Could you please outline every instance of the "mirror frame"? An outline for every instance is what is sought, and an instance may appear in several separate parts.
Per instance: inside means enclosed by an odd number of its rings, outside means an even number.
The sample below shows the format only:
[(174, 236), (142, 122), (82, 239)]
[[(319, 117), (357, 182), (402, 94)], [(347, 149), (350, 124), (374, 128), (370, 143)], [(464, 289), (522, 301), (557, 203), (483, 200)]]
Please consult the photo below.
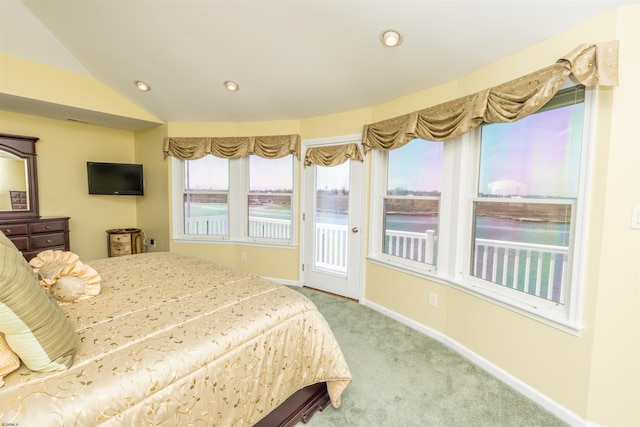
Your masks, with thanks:
[(0, 211), (0, 220), (28, 218), (39, 218), (39, 203), (35, 144), (40, 138), (34, 137), (6, 134), (0, 133), (0, 150), (10, 153), (18, 157), (26, 160), (27, 166), (28, 194), (28, 210)]

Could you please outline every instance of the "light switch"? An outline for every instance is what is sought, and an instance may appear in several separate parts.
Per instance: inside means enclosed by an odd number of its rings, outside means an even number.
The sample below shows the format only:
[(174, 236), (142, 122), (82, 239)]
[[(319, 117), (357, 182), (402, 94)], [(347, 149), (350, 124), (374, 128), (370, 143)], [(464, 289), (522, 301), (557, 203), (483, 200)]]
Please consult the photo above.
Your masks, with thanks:
[(636, 229), (640, 229), (640, 206), (634, 206), (632, 210), (631, 227), (631, 228)]

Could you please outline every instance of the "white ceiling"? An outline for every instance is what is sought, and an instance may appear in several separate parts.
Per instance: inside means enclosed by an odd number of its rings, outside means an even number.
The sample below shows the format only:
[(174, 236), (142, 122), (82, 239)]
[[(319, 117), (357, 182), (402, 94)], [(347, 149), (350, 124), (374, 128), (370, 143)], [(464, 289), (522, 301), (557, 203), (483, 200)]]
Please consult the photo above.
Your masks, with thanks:
[[(253, 121), (306, 118), (371, 106), (456, 79), (491, 62), (529, 46), (610, 8), (639, 1), (528, 1), (522, 0), (500, 1), (367, 1), (293, 0), (287, 1), (125, 0), (0, 0), (0, 51), (96, 78), (163, 121)], [(385, 48), (379, 41), (380, 32), (391, 27), (404, 34), (404, 42), (397, 48)], [(0, 109), (45, 109), (49, 106), (4, 96), (0, 100)], [(138, 92), (133, 83), (137, 79), (146, 81), (153, 89), (147, 93)], [(241, 90), (232, 94), (223, 87), (223, 80), (235, 80)], [(131, 123), (120, 123), (113, 126), (127, 128)]]

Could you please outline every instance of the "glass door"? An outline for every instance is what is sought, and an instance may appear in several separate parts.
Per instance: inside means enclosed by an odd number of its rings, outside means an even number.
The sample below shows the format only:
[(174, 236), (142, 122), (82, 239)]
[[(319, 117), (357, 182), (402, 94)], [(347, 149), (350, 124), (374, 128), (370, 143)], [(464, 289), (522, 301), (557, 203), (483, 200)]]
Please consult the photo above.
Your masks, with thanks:
[(335, 294), (360, 300), (363, 257), (363, 239), (362, 224), (364, 184), (363, 172), (364, 168), (361, 161), (348, 160), (340, 165), (331, 167), (313, 165), (305, 167), (305, 207), (303, 216), (304, 232), (304, 250), (303, 285)]

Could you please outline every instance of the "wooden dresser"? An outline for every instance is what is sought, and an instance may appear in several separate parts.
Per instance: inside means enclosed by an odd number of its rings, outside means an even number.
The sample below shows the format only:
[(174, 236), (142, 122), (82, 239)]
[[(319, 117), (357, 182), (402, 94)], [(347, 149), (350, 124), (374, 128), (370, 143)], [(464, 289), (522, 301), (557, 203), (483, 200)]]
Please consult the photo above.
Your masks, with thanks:
[(61, 250), (70, 251), (68, 217), (42, 218), (4, 219), (0, 220), (0, 229), (16, 246), (20, 250), (27, 261), (34, 257), (40, 252), (46, 250)]

